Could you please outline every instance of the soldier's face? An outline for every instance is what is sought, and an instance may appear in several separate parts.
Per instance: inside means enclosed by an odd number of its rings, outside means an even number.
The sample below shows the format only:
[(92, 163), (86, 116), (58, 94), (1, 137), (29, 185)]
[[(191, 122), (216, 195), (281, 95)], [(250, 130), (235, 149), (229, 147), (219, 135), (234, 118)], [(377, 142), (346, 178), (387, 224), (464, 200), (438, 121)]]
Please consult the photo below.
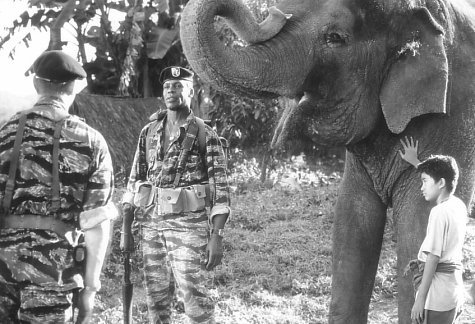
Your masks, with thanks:
[(173, 110), (178, 110), (181, 108), (190, 108), (191, 100), (193, 96), (193, 86), (192, 82), (188, 81), (178, 80), (167, 80), (163, 85), (163, 98), (168, 109)]

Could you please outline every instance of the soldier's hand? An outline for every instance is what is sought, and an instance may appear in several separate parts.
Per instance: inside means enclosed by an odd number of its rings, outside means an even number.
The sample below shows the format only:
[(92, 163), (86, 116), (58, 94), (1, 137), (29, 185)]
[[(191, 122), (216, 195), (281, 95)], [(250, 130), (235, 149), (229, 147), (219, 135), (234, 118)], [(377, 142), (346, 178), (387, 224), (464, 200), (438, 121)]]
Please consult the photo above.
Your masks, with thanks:
[(126, 202), (122, 204), (122, 213), (124, 217), (125, 218), (131, 218), (133, 219), (134, 206), (131, 204)]
[(215, 268), (217, 265), (221, 264), (222, 256), (223, 258), (223, 249), (222, 238), (221, 236), (212, 234), (210, 237), (207, 247), (207, 251), (208, 259), (206, 267), (207, 270), (211, 270)]
[(90, 290), (82, 289), (79, 295), (78, 306), (79, 311), (78, 312), (78, 316), (76, 322), (76, 324), (88, 324), (91, 319), (92, 318), (96, 292)]

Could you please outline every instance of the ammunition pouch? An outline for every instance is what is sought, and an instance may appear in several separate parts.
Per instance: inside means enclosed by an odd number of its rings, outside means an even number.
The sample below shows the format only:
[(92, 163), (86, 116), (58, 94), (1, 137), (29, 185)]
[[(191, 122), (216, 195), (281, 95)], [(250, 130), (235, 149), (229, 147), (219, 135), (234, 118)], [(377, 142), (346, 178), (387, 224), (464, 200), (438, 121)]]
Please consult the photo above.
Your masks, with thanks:
[(192, 186), (176, 188), (161, 188), (157, 190), (157, 202), (159, 206), (159, 210), (161, 214), (191, 212), (200, 211), (210, 206), (209, 191), (209, 185), (192, 185)]
[(210, 206), (210, 190), (208, 184), (202, 185), (195, 185), (177, 188), (157, 188), (147, 181), (137, 182), (134, 198), (134, 205), (137, 207), (147, 209), (153, 205), (157, 205), (158, 210), (161, 214), (176, 213), (200, 211)]

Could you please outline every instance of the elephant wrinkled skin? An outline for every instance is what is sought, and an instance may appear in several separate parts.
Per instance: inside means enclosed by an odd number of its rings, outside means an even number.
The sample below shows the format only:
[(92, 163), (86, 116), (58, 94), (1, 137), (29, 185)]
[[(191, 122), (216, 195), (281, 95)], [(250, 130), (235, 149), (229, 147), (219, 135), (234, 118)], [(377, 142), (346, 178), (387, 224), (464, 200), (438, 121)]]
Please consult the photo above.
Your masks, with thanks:
[[(181, 24), (181, 37), (185, 53), (192, 67), (202, 79), (224, 90), (256, 98), (284, 97), (285, 110), (275, 132), (274, 145), (293, 139), (307, 139), (319, 144), (347, 146), (345, 170), (336, 207), (333, 238), (333, 263), (332, 298), (329, 314), (329, 323), (366, 323), (369, 304), (381, 248), (387, 208), (392, 207), (397, 228), (399, 292), (399, 323), (410, 323), (410, 311), (413, 301), (411, 279), (402, 277), (404, 265), (415, 256), (423, 239), (431, 205), (421, 197), (419, 179), (415, 170), (398, 156), (401, 137), (412, 136), (419, 140), (420, 159), (426, 158), (431, 154), (447, 154), (456, 158), (461, 174), (456, 194), (470, 205), (474, 190), (475, 166), (475, 10), (473, 2), (441, 0), (283, 0), (277, 4), (277, 22), (268, 21), (266, 28), (274, 31), (272, 35), (258, 36), (262, 29), (242, 2), (237, 0), (191, 0), (184, 11)], [(216, 35), (213, 23), (216, 16), (220, 16), (240, 35), (253, 35), (249, 45), (242, 48), (227, 48)]]

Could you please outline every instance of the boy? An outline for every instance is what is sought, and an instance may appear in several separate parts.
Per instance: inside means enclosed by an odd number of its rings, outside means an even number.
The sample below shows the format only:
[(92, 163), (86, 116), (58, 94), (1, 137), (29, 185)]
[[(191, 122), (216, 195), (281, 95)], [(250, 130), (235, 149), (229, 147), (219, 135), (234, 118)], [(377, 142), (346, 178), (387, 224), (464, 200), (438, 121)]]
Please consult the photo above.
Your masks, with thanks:
[(467, 209), (465, 205), (460, 199), (453, 195), (458, 179), (458, 168), (455, 160), (451, 156), (438, 155), (432, 156), (421, 163), (417, 158), (418, 142), (407, 138), (402, 143), (405, 153), (399, 152), (402, 158), (416, 167), (420, 174), (422, 183), (421, 190), (425, 199), (435, 205), (431, 210), (428, 222), (426, 235), (418, 254), (418, 261), (423, 262), (424, 266), (419, 268), (423, 271), (420, 285), (417, 289), (415, 301), (411, 313), (411, 317), (416, 323), (433, 324), (448, 324), (455, 323), (461, 312), (464, 290), (462, 278), (462, 249), (466, 229), (467, 215)]

